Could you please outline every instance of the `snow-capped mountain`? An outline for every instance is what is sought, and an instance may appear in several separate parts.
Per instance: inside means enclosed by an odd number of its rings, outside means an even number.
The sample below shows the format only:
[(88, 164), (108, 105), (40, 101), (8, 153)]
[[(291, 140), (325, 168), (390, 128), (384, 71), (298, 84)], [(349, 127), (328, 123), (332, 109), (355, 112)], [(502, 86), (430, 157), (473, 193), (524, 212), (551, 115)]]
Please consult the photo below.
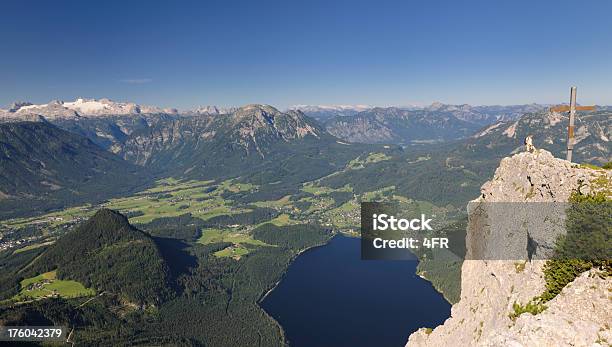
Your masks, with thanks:
[(26, 102), (16, 102), (7, 110), (0, 110), (0, 117), (7, 119), (15, 118), (19, 119), (26, 115), (30, 115), (34, 114), (43, 116), (49, 120), (58, 119), (72, 119), (81, 117), (85, 117), (89, 118), (99, 116), (118, 116), (148, 114), (177, 114), (177, 109), (163, 109), (158, 107), (141, 105), (129, 102), (115, 102), (106, 98), (98, 99), (89, 99), (79, 98), (74, 101), (52, 101), (46, 104), (34, 104)]

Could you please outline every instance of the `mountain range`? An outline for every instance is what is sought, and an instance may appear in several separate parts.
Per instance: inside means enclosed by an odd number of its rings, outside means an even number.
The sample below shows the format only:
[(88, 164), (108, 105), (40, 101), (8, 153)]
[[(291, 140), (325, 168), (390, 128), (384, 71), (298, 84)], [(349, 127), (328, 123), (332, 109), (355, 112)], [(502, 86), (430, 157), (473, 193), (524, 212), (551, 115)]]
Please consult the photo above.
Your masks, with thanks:
[(361, 112), (370, 111), (375, 108), (380, 109), (388, 109), (392, 110), (399, 109), (403, 111), (423, 111), (431, 114), (442, 113), (453, 115), (457, 119), (482, 125), (490, 124), (496, 121), (514, 119), (525, 113), (541, 111), (545, 109), (546, 105), (536, 104), (512, 105), (505, 106), (499, 105), (492, 105), (474, 106), (466, 104), (458, 105), (444, 104), (439, 102), (435, 102), (427, 106), (407, 106), (377, 107), (366, 105), (298, 105), (290, 107), (290, 109), (300, 110), (307, 115), (316, 119), (324, 123), (334, 118), (350, 116), (354, 116)]
[(481, 127), (503, 120), (513, 120), (528, 112), (539, 112), (544, 110), (545, 106), (534, 104), (529, 105), (497, 106), (447, 105), (439, 103), (435, 103), (429, 106), (421, 108), (414, 107), (408, 108), (389, 107), (385, 108), (373, 108), (348, 116), (331, 118), (326, 120), (325, 127), (331, 134), (349, 141), (367, 143), (388, 143), (405, 144), (437, 141), (437, 142), (453, 140), (464, 138), (470, 135)]
[(343, 116), (352, 116), (356, 114), (373, 108), (372, 106), (366, 105), (296, 105), (289, 107), (289, 110), (298, 110), (322, 123), (330, 119)]
[[(299, 105), (290, 107), (286, 113), (298, 111), (315, 120), (329, 133), (347, 142), (402, 144), (456, 140), (470, 135), (481, 127), (503, 120), (513, 120), (526, 113), (543, 111), (546, 107), (540, 104), (497, 106), (447, 105), (437, 102), (425, 107), (412, 106), (406, 107), (373, 107), (366, 105), (339, 105), (325, 106)], [(191, 110), (178, 111), (177, 109), (140, 105), (128, 102), (115, 102), (108, 99), (86, 99), (80, 98), (74, 101), (55, 101), (37, 105), (27, 102), (17, 102), (6, 110), (0, 110), (0, 122), (13, 121), (39, 115), (61, 127), (88, 137), (97, 144), (105, 148), (122, 143), (133, 132), (152, 128), (160, 121), (190, 117), (209, 117), (233, 114), (241, 108), (237, 107), (202, 106)]]
[[(57, 207), (60, 203), (103, 199), (150, 183), (155, 179), (169, 176), (196, 179), (240, 178), (263, 186), (261, 191), (279, 199), (296, 184), (328, 175), (339, 170), (356, 157), (373, 152), (383, 152), (399, 158), (371, 165), (365, 170), (343, 173), (334, 177), (335, 182), (363, 180), (362, 189), (376, 187), (370, 176), (358, 178), (366, 173), (382, 177), (378, 182), (405, 188), (409, 195), (439, 197), (441, 203), (448, 196), (467, 196), (466, 187), (478, 187), (482, 182), (481, 177), (469, 182), (471, 175), (490, 174), (498, 159), (520, 149), (526, 136), (533, 135), (536, 146), (546, 148), (559, 156), (564, 156), (567, 119), (565, 115), (548, 112), (540, 105), (504, 106), (481, 106), (433, 104), (424, 108), (374, 108), (362, 111), (344, 105), (336, 109), (355, 113), (319, 122), (299, 110), (280, 111), (269, 105), (249, 105), (238, 108), (203, 107), (187, 113), (127, 103), (115, 103), (107, 99), (95, 100), (79, 99), (73, 102), (52, 102), (44, 105), (18, 104), (1, 112), (0, 137), (2, 169), (0, 177), (0, 203), (6, 216), (14, 214), (22, 202), (34, 210)], [(611, 116), (607, 107), (595, 112), (580, 113), (577, 122), (575, 160), (599, 164), (610, 161)], [(430, 174), (431, 170), (445, 172), (438, 183), (417, 184), (413, 179)], [(468, 185), (462, 188), (449, 185), (460, 166), (470, 174), (454, 177)], [(403, 181), (393, 178), (396, 172), (413, 172)], [(445, 194), (436, 190), (440, 185), (462, 194)], [(396, 145), (418, 145), (402, 149)], [(520, 116), (521, 111), (537, 110)], [(436, 181), (422, 177), (423, 182)], [(319, 108), (305, 108), (310, 112)]]
[[(145, 129), (135, 131), (122, 143), (118, 143), (109, 149), (127, 160), (155, 171), (190, 177), (217, 177), (252, 174), (263, 176), (271, 175), (281, 179), (286, 176), (302, 177), (314, 168), (322, 168), (339, 159), (350, 160), (349, 156), (354, 153), (353, 147), (348, 150), (318, 124), (298, 111), (281, 112), (271, 106), (263, 105), (248, 105), (226, 115), (205, 115), (176, 118), (158, 123)], [(312, 168), (304, 167), (307, 162), (312, 162)], [(328, 169), (333, 170), (334, 164)]]
[(335, 136), (351, 142), (372, 143), (394, 143), (405, 144), (423, 142), (432, 142), (459, 139), (466, 137), (482, 126), (478, 124), (462, 120), (447, 112), (432, 112), (420, 110), (408, 110), (393, 107), (389, 108), (376, 108), (358, 113), (352, 116), (339, 117), (328, 120), (325, 124), (327, 131)]
[(261, 184), (277, 182), (273, 190), (281, 195), (285, 188), (299, 182), (317, 178), (342, 168), (348, 161), (370, 150), (366, 144), (348, 146), (326, 132), (317, 122), (298, 111), (281, 112), (268, 105), (246, 105), (229, 114), (200, 114), (195, 115), (147, 114), (80, 116), (71, 118), (51, 116), (49, 121), (44, 117), (29, 113), (16, 113), (0, 125), (0, 160), (3, 164), (0, 173), (0, 203), (3, 217), (14, 216), (21, 211), (36, 211), (56, 208), (62, 204), (104, 199), (145, 186), (157, 178), (170, 176), (203, 179), (246, 177)]
[(45, 104), (34, 104), (27, 102), (15, 102), (8, 110), (0, 111), (0, 118), (17, 118), (22, 115), (31, 114), (38, 114), (43, 115), (48, 119), (63, 119), (79, 118), (83, 116), (93, 117), (113, 115), (114, 116), (124, 115), (147, 114), (162, 113), (177, 114), (177, 109), (163, 109), (156, 107), (138, 105), (134, 103), (129, 103), (115, 102), (104, 98), (99, 100), (79, 98), (72, 102), (68, 102), (55, 100)]

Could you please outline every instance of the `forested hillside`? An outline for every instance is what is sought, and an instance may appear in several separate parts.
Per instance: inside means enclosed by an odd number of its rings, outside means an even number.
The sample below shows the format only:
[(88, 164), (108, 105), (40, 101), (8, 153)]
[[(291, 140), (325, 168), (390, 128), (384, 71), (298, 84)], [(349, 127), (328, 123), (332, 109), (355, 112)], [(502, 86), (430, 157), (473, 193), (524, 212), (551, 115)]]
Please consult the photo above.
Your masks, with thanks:
[[(153, 238), (129, 225), (124, 216), (109, 210), (100, 210), (89, 220), (59, 239), (55, 244), (43, 250), (39, 248), (12, 255), (0, 252), (0, 263), (4, 279), (29, 277), (56, 267), (61, 278), (78, 280), (94, 288), (101, 294), (93, 298), (56, 298), (13, 304), (13, 300), (0, 304), (0, 323), (7, 325), (43, 324), (75, 327), (74, 340), (77, 344), (108, 346), (131, 344), (226, 345), (279, 345), (285, 341), (278, 325), (256, 303), (278, 281), (291, 260), (304, 249), (325, 243), (332, 235), (328, 231), (316, 226), (288, 226), (278, 227), (272, 224), (263, 224), (254, 231), (253, 237), (260, 245), (247, 245), (250, 252), (238, 261), (232, 257), (218, 256), (218, 252), (232, 245), (226, 242), (200, 243), (185, 243)], [(14, 292), (3, 290), (2, 299), (11, 298)], [(3, 289), (8, 282), (2, 282)]]
[(124, 300), (140, 305), (157, 304), (166, 300), (174, 294), (175, 285), (170, 282), (169, 268), (154, 240), (147, 234), (131, 226), (122, 214), (104, 209), (99, 211), (90, 219), (62, 237), (38, 257), (20, 271), (18, 276), (25, 278), (56, 270), (58, 279), (66, 279), (78, 281), (89, 288), (93, 288), (98, 292), (109, 292), (117, 295)]
[(129, 192), (138, 187), (142, 188), (149, 182), (147, 173), (136, 166), (101, 148), (86, 138), (61, 129), (45, 121), (23, 122), (0, 123), (0, 219), (47, 209), (63, 207), (69, 204), (98, 201), (120, 193)]

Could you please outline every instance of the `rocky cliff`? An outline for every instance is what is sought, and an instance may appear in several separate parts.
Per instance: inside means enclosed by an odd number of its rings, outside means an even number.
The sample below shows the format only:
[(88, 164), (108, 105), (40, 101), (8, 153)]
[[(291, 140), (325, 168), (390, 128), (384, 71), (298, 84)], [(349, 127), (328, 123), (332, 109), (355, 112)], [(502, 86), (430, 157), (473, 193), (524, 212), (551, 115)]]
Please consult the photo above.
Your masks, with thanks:
[(324, 132), (314, 122), (299, 111), (293, 111), (281, 112), (268, 105), (259, 105), (253, 104), (236, 109), (233, 113), (217, 115), (211, 114), (201, 114), (197, 116), (183, 117), (161, 122), (139, 132), (135, 132), (122, 143), (113, 145), (110, 150), (130, 161), (140, 165), (146, 165), (151, 163), (155, 156), (171, 156), (178, 157), (189, 152), (199, 153), (216, 151), (215, 155), (222, 156), (227, 149), (233, 148), (248, 155), (254, 154), (258, 156), (265, 157), (267, 151), (279, 143), (286, 143), (309, 136), (317, 138)]
[[(536, 252), (545, 253), (544, 239), (548, 237), (548, 242), (564, 231), (564, 209), (560, 208), (576, 189), (585, 194), (605, 190), (609, 199), (612, 171), (586, 168), (554, 157), (547, 151), (540, 150), (533, 153), (521, 153), (502, 160), (492, 180), (482, 186), (480, 197), (470, 203), (468, 228), (466, 240), (467, 254), (462, 269), (461, 300), (452, 307), (451, 316), (444, 324), (433, 329), (421, 329), (410, 336), (407, 346), (609, 346), (612, 341), (612, 279), (608, 276), (602, 276), (595, 268), (583, 273), (563, 288), (561, 292), (545, 304), (546, 308), (537, 314), (516, 312), (516, 307), (526, 305), (546, 290), (544, 267), (546, 260), (529, 258), (519, 260), (527, 254), (499, 254), (499, 250), (518, 249), (529, 244), (533, 237), (540, 238)], [(529, 208), (505, 210), (506, 218), (514, 221), (514, 229), (500, 218), (504, 211), (495, 211), (491, 206), (499, 208), (500, 203)], [(526, 223), (539, 224), (529, 230), (543, 230), (548, 232), (533, 236), (522, 230)], [(534, 218), (534, 210), (531, 206), (550, 206), (535, 212), (540, 214)]]

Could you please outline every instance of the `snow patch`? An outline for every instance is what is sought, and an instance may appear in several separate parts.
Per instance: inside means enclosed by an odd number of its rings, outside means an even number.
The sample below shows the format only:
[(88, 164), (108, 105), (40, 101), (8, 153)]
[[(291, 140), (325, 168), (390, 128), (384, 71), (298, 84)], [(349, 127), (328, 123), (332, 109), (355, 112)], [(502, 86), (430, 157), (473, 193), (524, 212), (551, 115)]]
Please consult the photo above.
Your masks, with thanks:
[(35, 109), (47, 107), (49, 105), (47, 104), (43, 104), (39, 105), (34, 105), (22, 106), (16, 111), (19, 112), (26, 111)]
[(65, 107), (85, 114), (92, 113), (97, 113), (111, 109), (108, 105), (96, 100), (85, 100), (80, 98), (73, 102), (64, 102), (63, 105)]

